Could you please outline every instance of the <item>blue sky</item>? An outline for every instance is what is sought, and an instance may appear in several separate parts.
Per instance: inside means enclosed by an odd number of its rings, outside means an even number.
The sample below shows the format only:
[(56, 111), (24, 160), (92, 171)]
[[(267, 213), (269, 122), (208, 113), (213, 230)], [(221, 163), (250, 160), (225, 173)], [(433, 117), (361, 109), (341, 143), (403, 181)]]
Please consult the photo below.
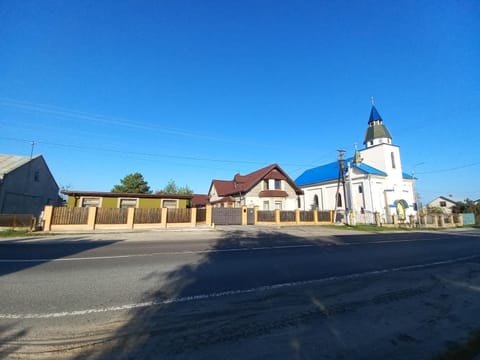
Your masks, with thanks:
[(480, 124), (480, 1), (207, 1), (22, 1), (0, 0), (0, 153), (30, 155), (32, 139), (36, 142), (34, 154), (43, 154), (59, 185), (76, 190), (108, 191), (128, 173), (140, 171), (154, 190), (162, 189), (171, 178), (179, 185), (187, 185), (197, 193), (207, 193), (212, 179), (231, 179), (237, 171), (243, 174), (276, 162), (294, 179), (306, 169), (334, 161), (340, 147), (352, 154), (355, 142), (361, 149), (370, 111), (370, 97), (375, 96), (375, 105), (401, 151), (403, 170), (418, 177), (417, 188), (424, 203), (440, 195), (452, 195), (456, 199), (480, 198), (480, 155), (478, 138)]

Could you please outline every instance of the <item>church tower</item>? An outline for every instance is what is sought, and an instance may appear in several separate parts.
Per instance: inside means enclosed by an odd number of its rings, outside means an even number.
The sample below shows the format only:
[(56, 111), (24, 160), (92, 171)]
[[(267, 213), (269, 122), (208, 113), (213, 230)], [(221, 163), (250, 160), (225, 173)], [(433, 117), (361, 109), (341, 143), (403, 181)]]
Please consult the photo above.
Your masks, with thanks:
[(385, 125), (383, 125), (383, 120), (379, 114), (373, 103), (372, 102), (372, 106), (369, 119), (368, 126), (363, 143), (367, 148), (371, 146), (382, 144), (392, 144), (392, 137), (389, 132)]

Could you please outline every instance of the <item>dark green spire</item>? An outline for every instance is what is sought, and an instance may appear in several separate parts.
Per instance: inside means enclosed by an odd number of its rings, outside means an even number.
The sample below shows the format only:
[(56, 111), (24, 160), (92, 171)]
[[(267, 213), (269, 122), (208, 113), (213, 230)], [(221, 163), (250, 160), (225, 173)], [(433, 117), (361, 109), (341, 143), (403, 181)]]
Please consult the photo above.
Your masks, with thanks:
[(369, 121), (368, 122), (368, 126), (363, 144), (369, 146), (370, 146), (372, 142), (376, 139), (382, 138), (386, 138), (392, 140), (392, 137), (389, 132), (387, 128), (383, 125), (383, 121), (380, 115), (373, 104), (372, 105)]

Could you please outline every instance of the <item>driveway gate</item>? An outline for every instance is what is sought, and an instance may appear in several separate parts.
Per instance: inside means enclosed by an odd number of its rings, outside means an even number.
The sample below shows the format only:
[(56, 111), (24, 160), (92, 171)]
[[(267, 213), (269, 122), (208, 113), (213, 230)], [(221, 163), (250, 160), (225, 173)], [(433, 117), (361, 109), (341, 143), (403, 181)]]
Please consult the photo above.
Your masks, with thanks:
[(217, 225), (242, 225), (242, 208), (213, 208), (212, 217), (213, 223)]

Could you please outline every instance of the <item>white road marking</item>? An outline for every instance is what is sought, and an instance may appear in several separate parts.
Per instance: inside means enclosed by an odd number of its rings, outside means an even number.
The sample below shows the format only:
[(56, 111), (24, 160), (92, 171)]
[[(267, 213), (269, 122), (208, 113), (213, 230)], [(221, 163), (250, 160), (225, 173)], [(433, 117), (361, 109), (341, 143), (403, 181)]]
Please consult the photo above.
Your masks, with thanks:
[(354, 243), (337, 243), (329, 242), (322, 244), (283, 245), (275, 246), (251, 247), (238, 248), (218, 249), (195, 250), (175, 251), (169, 251), (148, 253), (104, 256), (80, 257), (56, 258), (12, 259), (0, 259), (0, 263), (34, 263), (57, 262), (79, 261), (116, 259), (142, 257), (149, 257), (163, 255), (178, 255), (195, 254), (218, 253), (271, 250), (282, 249), (321, 247), (322, 245), (333, 246), (357, 246), (375, 244), (385, 244), (409, 242), (431, 241), (444, 239), (442, 238), (433, 238), (429, 239), (418, 239), (396, 240), (369, 241)]
[(247, 289), (239, 289), (213, 293), (202, 294), (168, 299), (115, 306), (99, 308), (51, 313), (25, 314), (5, 314), (0, 313), (0, 319), (43, 319), (85, 315), (96, 313), (100, 313), (120, 311), (170, 304), (188, 302), (211, 299), (215, 298), (262, 292), (292, 287), (297, 287), (305, 285), (316, 284), (332, 281), (347, 280), (376, 275), (396, 272), (408, 270), (413, 270), (426, 268), (434, 266), (446, 265), (473, 259), (480, 258), (480, 254), (471, 256), (461, 257), (452, 259), (421, 264), (382, 269), (345, 275), (333, 276), (324, 278), (301, 281), (281, 283), (256, 287)]

